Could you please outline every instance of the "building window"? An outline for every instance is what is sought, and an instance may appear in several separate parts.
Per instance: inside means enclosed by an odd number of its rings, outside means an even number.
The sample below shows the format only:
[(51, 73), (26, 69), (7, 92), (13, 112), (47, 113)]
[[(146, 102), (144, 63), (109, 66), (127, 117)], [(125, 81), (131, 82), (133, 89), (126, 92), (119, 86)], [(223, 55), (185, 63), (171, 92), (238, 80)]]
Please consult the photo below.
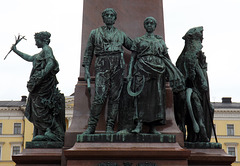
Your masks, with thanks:
[(13, 146), (12, 151), (12, 155), (16, 155), (20, 153), (20, 146)]
[(2, 146), (0, 146), (0, 160), (2, 160)]
[(228, 154), (234, 156), (236, 156), (235, 147), (230, 147), (226, 148), (228, 149)]
[(0, 136), (2, 133), (2, 123), (0, 123)]
[(227, 136), (234, 136), (234, 125), (232, 124), (227, 124)]
[(21, 123), (14, 123), (14, 134), (21, 134)]

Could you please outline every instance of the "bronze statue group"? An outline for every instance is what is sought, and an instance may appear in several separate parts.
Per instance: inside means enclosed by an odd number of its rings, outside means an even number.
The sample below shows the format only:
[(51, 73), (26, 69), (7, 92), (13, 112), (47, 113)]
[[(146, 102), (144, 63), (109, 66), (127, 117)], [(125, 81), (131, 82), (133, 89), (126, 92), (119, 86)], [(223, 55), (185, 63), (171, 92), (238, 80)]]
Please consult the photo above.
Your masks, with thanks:
[(148, 133), (153, 134), (162, 134), (156, 130), (156, 126), (166, 124), (165, 101), (165, 82), (169, 81), (174, 94), (175, 112), (176, 120), (179, 127), (184, 133), (187, 141), (194, 142), (209, 142), (211, 137), (212, 127), (213, 108), (209, 99), (209, 86), (208, 82), (206, 57), (202, 51), (203, 27), (198, 27), (190, 29), (183, 38), (185, 41), (185, 46), (177, 61), (176, 67), (174, 66), (169, 57), (166, 45), (162, 37), (154, 34), (158, 22), (152, 17), (147, 17), (143, 22), (146, 33), (142, 36), (132, 40), (123, 32), (113, 26), (117, 18), (117, 13), (113, 8), (108, 8), (103, 11), (102, 16), (105, 26), (100, 27), (91, 31), (84, 56), (83, 65), (85, 69), (85, 80), (90, 79), (90, 73), (89, 71), (93, 57), (96, 56), (95, 64), (95, 95), (91, 106), (88, 127), (83, 134), (94, 134), (98, 120), (104, 104), (108, 100), (107, 120), (106, 134), (114, 134), (114, 127), (119, 111), (122, 90), (123, 90), (125, 62), (123, 56), (123, 46), (132, 52), (131, 59), (129, 64), (127, 80), (128, 84), (127, 89), (128, 95), (132, 97), (135, 111), (131, 119), (135, 124), (134, 128), (128, 128), (124, 130), (130, 133), (137, 134), (142, 133), (142, 126), (145, 125), (149, 128)]
[[(124, 86), (124, 73), (126, 66), (124, 59), (124, 47), (132, 52), (131, 59), (129, 64), (127, 80), (127, 96), (133, 99), (134, 111), (130, 119), (135, 124), (133, 128), (126, 128), (127, 133), (138, 134), (142, 132), (143, 125), (148, 126), (148, 133), (153, 134), (161, 134), (155, 127), (166, 124), (165, 101), (165, 83), (169, 82), (174, 94), (175, 115), (177, 124), (184, 134), (188, 133), (185, 140), (192, 142), (209, 142), (211, 137), (213, 110), (209, 98), (209, 86), (208, 82), (206, 57), (202, 51), (203, 28), (199, 27), (193, 28), (188, 31), (183, 38), (185, 41), (185, 46), (177, 61), (176, 66), (172, 63), (167, 51), (167, 47), (162, 37), (154, 34), (158, 22), (152, 17), (147, 17), (143, 24), (146, 31), (144, 35), (133, 40), (128, 37), (125, 33), (113, 26), (117, 18), (117, 13), (113, 8), (108, 8), (103, 11), (102, 16), (105, 25), (91, 31), (83, 59), (83, 66), (85, 70), (85, 80), (90, 80), (90, 69), (93, 57), (96, 56), (95, 65), (95, 95), (90, 110), (90, 114), (87, 128), (83, 134), (94, 134), (99, 117), (106, 102), (108, 100), (106, 127), (106, 134), (115, 134), (114, 128), (119, 112), (122, 93)], [(57, 88), (58, 83), (56, 76), (59, 70), (57, 62), (49, 45), (51, 33), (47, 32), (35, 33), (35, 40), (38, 48), (42, 48), (41, 52), (35, 55), (31, 56), (21, 52), (16, 48), (16, 43), (12, 47), (13, 51), (25, 60), (33, 63), (33, 68), (27, 86), (29, 94), (25, 115), (34, 125), (34, 135), (33, 140), (63, 141), (65, 129), (64, 108), (64, 97)]]

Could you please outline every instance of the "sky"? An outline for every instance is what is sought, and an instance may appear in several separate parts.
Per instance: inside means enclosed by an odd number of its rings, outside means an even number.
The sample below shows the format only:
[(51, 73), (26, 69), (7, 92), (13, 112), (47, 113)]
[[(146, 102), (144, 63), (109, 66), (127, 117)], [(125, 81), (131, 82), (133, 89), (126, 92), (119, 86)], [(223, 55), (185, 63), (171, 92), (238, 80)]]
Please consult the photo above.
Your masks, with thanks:
[[(3, 59), (10, 49), (11, 45), (15, 43), (15, 37), (19, 34), (25, 36), (26, 40), (22, 40), (17, 47), (20, 51), (32, 55), (42, 51), (35, 46), (34, 33), (42, 31), (48, 31), (52, 34), (50, 45), (53, 49), (54, 54), (60, 65), (60, 71), (57, 75), (59, 83), (58, 87), (66, 96), (70, 96), (74, 91), (80, 71), (80, 61), (82, 22), (82, 15), (83, 1), (79, 0), (8, 0), (1, 3), (0, 8), (0, 18), (1, 22), (0, 37), (0, 100), (20, 100), (23, 95), (29, 95), (26, 86), (32, 68), (32, 64), (23, 60), (14, 53), (10, 53), (6, 60)], [(240, 13), (240, 0), (163, 0), (164, 12), (165, 40), (171, 59), (175, 63), (184, 46), (184, 41), (182, 38), (187, 31), (191, 28), (203, 25), (204, 29), (203, 51), (207, 57), (208, 67), (208, 73), (210, 88), (210, 98), (212, 102), (221, 102), (221, 97), (232, 97), (232, 102), (240, 102), (240, 64), (240, 51), (239, 47), (240, 31), (240, 23), (239, 19)]]

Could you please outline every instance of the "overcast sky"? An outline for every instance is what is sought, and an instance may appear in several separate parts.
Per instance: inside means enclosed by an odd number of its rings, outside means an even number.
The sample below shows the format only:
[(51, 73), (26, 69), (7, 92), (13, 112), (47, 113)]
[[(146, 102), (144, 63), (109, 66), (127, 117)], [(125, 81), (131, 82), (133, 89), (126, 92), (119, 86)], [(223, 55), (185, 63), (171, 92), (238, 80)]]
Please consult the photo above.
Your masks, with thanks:
[[(0, 16), (1, 20), (0, 37), (0, 100), (20, 100), (22, 95), (28, 95), (26, 85), (32, 68), (32, 64), (23, 60), (12, 52), (4, 61), (3, 59), (15, 41), (14, 36), (19, 34), (24, 35), (28, 39), (20, 42), (17, 47), (20, 51), (32, 55), (41, 51), (35, 45), (34, 36), (35, 32), (48, 31), (52, 34), (50, 46), (53, 48), (54, 54), (60, 65), (60, 71), (57, 75), (59, 82), (58, 88), (67, 96), (73, 93), (79, 75), (80, 63), (81, 37), (82, 11), (82, 0), (8, 0), (1, 3), (0, 8)], [(203, 51), (207, 57), (211, 101), (220, 102), (222, 97), (232, 97), (232, 102), (240, 102), (240, 40), (240, 23), (239, 19), (240, 15), (240, 0), (163, 0), (164, 8), (165, 38), (171, 59), (175, 63), (184, 46), (184, 41), (182, 37), (190, 28), (200, 26), (204, 27)]]

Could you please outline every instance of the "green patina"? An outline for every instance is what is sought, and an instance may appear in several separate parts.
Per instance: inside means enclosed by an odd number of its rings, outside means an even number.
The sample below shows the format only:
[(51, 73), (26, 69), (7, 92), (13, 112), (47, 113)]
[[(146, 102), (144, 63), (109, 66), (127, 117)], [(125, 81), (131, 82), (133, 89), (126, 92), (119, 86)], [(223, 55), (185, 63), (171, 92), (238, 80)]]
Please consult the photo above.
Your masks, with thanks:
[[(29, 121), (33, 123), (34, 127), (33, 137), (31, 146), (36, 144), (36, 147), (45, 147), (44, 143), (38, 141), (42, 141), (46, 144), (52, 144), (54, 147), (55, 142), (64, 142), (65, 124), (65, 99), (63, 94), (61, 94), (57, 87), (58, 82), (56, 76), (59, 71), (59, 67), (58, 63), (53, 54), (52, 48), (49, 46), (51, 34), (48, 32), (40, 32), (35, 34), (35, 41), (38, 48), (42, 48), (41, 52), (32, 56), (21, 52), (17, 50), (16, 45), (12, 45), (12, 50), (18, 55), (25, 60), (29, 62), (32, 62), (33, 66), (29, 80), (27, 86), (29, 93), (28, 99), (25, 112), (25, 115)], [(58, 148), (61, 143), (56, 143)]]
[(130, 134), (87, 134), (89, 135), (83, 134), (78, 134), (77, 137), (77, 142), (108, 142), (115, 143), (113, 142), (124, 143), (132, 142), (139, 143), (175, 143), (176, 141), (176, 137), (175, 135), (167, 134), (146, 134), (142, 133), (138, 134), (132, 134), (128, 133)]

